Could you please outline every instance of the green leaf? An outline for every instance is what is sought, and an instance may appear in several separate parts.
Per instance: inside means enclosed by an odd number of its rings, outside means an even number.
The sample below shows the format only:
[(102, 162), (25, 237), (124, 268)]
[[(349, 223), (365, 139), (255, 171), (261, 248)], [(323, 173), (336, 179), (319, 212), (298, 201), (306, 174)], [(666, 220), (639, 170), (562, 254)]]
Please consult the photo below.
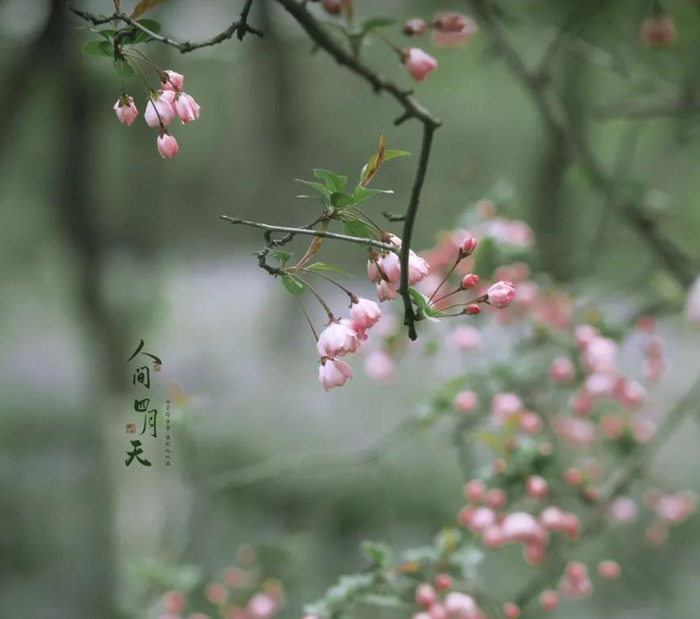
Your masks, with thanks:
[(283, 284), (289, 293), (296, 297), (300, 296), (305, 292), (305, 287), (303, 283), (297, 279), (285, 273), (281, 274), (281, 279)]
[(354, 203), (353, 195), (348, 194), (340, 192), (335, 192), (331, 194), (330, 199), (332, 205), (339, 208), (343, 208), (349, 206)]
[(384, 161), (387, 161), (391, 159), (409, 156), (412, 154), (408, 151), (397, 149), (387, 149), (385, 152)]
[(346, 176), (339, 175), (331, 171), (323, 169), (315, 169), (313, 170), (315, 177), (323, 180), (327, 188), (333, 192), (343, 192), (347, 183), (348, 177)]
[(392, 561), (392, 550), (387, 544), (379, 542), (363, 541), (361, 547), (364, 554), (371, 562), (375, 568), (385, 569), (389, 567)]
[(82, 45), (81, 51), (85, 55), (108, 57), (112, 57), (114, 53), (112, 45), (108, 41), (100, 40), (91, 40)]
[(331, 191), (323, 184), (311, 181), (307, 181), (302, 179), (295, 179), (295, 182), (299, 182), (310, 187), (314, 189), (329, 199), (331, 195), (332, 191)]
[(122, 58), (113, 60), (113, 67), (115, 71), (120, 77), (124, 78), (128, 78), (134, 76), (134, 72), (128, 62)]
[(394, 194), (393, 190), (388, 190), (372, 189), (358, 185), (355, 189), (352, 196), (353, 200), (353, 204), (359, 204), (371, 197), (375, 195), (380, 193), (387, 194)]
[[(138, 23), (155, 34), (159, 34), (161, 32), (162, 28), (160, 24), (157, 21), (149, 19), (144, 19), (142, 20), (138, 20), (137, 24)], [(136, 35), (133, 42), (138, 43), (147, 41), (152, 40), (152, 37), (144, 32), (136, 29)]]
[(369, 32), (378, 28), (390, 26), (395, 24), (396, 20), (389, 18), (378, 17), (372, 18), (366, 20), (361, 24), (360, 29), (363, 35)]
[(351, 236), (370, 239), (374, 238), (371, 233), (368, 225), (363, 222), (357, 220), (353, 220), (349, 221), (343, 220), (342, 222), (346, 234)]
[(325, 271), (332, 272), (344, 275), (350, 277), (354, 276), (352, 274), (346, 271), (335, 266), (320, 262), (316, 262), (306, 267), (307, 269), (317, 271)]
[(275, 249), (271, 249), (268, 253), (279, 261), (280, 266), (284, 267), (289, 260), (293, 254), (285, 251)]

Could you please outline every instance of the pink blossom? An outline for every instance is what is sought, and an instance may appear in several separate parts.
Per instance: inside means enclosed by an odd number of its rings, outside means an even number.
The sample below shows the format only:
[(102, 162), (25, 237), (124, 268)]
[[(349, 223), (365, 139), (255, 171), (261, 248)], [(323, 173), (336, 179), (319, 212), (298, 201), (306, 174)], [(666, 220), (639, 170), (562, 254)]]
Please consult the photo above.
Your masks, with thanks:
[(616, 391), (618, 399), (622, 405), (631, 410), (638, 408), (643, 403), (646, 398), (646, 390), (639, 382), (627, 379), (619, 381)]
[(596, 427), (594, 423), (586, 419), (564, 416), (557, 416), (552, 421), (552, 426), (556, 434), (563, 440), (577, 447), (590, 447), (595, 443), (596, 437)]
[(502, 611), (505, 618), (508, 619), (519, 619), (521, 612), (519, 606), (514, 603), (505, 603), (503, 607)]
[(585, 391), (593, 398), (612, 395), (617, 385), (618, 380), (615, 375), (603, 372), (594, 372), (588, 376), (585, 382)]
[(377, 260), (371, 259), (367, 263), (367, 272), (370, 282), (375, 283), (380, 283), (382, 280), (382, 276), (376, 261)]
[(444, 605), (439, 603), (434, 603), (429, 609), (428, 614), (430, 619), (448, 619), (448, 613)]
[(515, 295), (515, 287), (510, 281), (500, 281), (489, 287), (486, 294), (488, 303), (494, 307), (501, 309), (507, 307), (513, 299)]
[(377, 295), (380, 302), (391, 300), (395, 299), (397, 295), (397, 290), (395, 285), (383, 279), (376, 287), (377, 291)]
[(664, 13), (660, 13), (652, 15), (645, 19), (641, 27), (640, 36), (643, 44), (647, 47), (663, 47), (671, 44), (675, 41), (676, 35), (676, 30), (674, 22)]
[(438, 64), (436, 60), (420, 48), (411, 48), (403, 53), (403, 63), (410, 74), (416, 81), (422, 82), (430, 72), (437, 68)]
[(192, 97), (186, 93), (181, 92), (176, 95), (174, 104), (175, 110), (177, 115), (183, 124), (187, 124), (192, 121), (198, 119), (200, 115), (200, 107)]
[(475, 410), (478, 405), (478, 395), (474, 392), (469, 390), (465, 390), (458, 393), (455, 397), (454, 402), (454, 406), (456, 410), (463, 413), (467, 413)]
[(520, 415), (518, 425), (521, 431), (527, 434), (535, 434), (541, 431), (542, 426), (542, 422), (539, 415), (530, 411), (523, 411)]
[(385, 277), (391, 284), (398, 285), (401, 276), (400, 271), (400, 257), (394, 252), (388, 252), (386, 255), (380, 256), (377, 260), (378, 267)]
[(498, 548), (503, 545), (506, 541), (505, 535), (503, 533), (502, 527), (496, 524), (494, 524), (485, 528), (482, 533), (482, 541), (485, 546), (489, 548)]
[(358, 348), (360, 344), (356, 330), (341, 321), (333, 321), (320, 333), (317, 344), (317, 350), (322, 358), (334, 359), (355, 352)]
[(268, 619), (273, 616), (277, 608), (277, 602), (268, 595), (264, 594), (255, 594), (250, 600), (248, 604), (248, 612), (250, 615), (251, 619)]
[(435, 578), (435, 585), (438, 590), (443, 591), (449, 589), (452, 585), (452, 578), (447, 574), (438, 574)]
[(373, 301), (363, 298), (359, 298), (352, 305), (350, 309), (350, 315), (353, 326), (357, 329), (365, 330), (373, 327), (376, 323), (381, 318), (382, 312), (378, 305)]
[(549, 377), (556, 382), (568, 382), (573, 379), (575, 371), (574, 365), (570, 358), (565, 356), (559, 356), (552, 361), (549, 367)]
[(615, 561), (611, 560), (603, 560), (598, 565), (598, 572), (601, 577), (608, 580), (614, 580), (619, 577), (621, 573), (621, 569), (619, 564)]
[(504, 507), (506, 503), (508, 498), (507, 493), (503, 490), (499, 488), (489, 490), (486, 494), (485, 499), (486, 504), (494, 510), (498, 510)]
[(449, 615), (453, 616), (457, 619), (475, 619), (477, 613), (477, 609), (475, 601), (471, 596), (457, 592), (450, 592), (445, 598), (444, 605)]
[(473, 273), (469, 273), (462, 278), (460, 286), (463, 289), (468, 289), (476, 287), (479, 283), (480, 279), (479, 276)]
[(437, 16), (434, 22), (433, 43), (436, 47), (451, 47), (459, 45), (466, 45), (478, 31), (478, 27), (474, 21), (469, 17), (460, 13), (454, 12), (449, 12)]
[(322, 6), (326, 12), (332, 15), (339, 15), (342, 10), (342, 4), (341, 0), (322, 0)]
[(588, 325), (581, 325), (575, 328), (574, 335), (575, 339), (578, 347), (585, 348), (593, 339), (599, 335), (599, 331), (595, 327)]
[(611, 521), (618, 523), (628, 522), (636, 519), (638, 511), (636, 504), (631, 498), (623, 496), (614, 500), (610, 505), (608, 509), (608, 516)]
[(175, 613), (179, 613), (183, 610), (185, 603), (185, 598), (182, 592), (178, 591), (171, 591), (166, 593), (164, 597), (164, 607), (167, 612)]
[(149, 127), (156, 128), (162, 125), (165, 126), (169, 125), (175, 117), (176, 113), (174, 106), (175, 91), (165, 90), (151, 96), (147, 104), (144, 115), (144, 119)]
[(421, 583), (416, 589), (415, 594), (415, 598), (417, 603), (422, 606), (429, 606), (433, 604), (437, 599), (437, 594), (434, 588), (430, 584), (426, 583)]
[(481, 335), (478, 329), (474, 327), (465, 325), (461, 325), (453, 329), (449, 337), (452, 344), (459, 349), (465, 351), (476, 350), (481, 348)]
[(349, 378), (353, 378), (353, 373), (351, 367), (343, 361), (331, 359), (323, 359), (319, 368), (319, 380), (325, 389), (327, 391), (335, 387), (343, 386)]
[(122, 95), (113, 106), (113, 108), (120, 123), (131, 126), (139, 113), (134, 103), (133, 97), (126, 95)]
[(396, 364), (394, 360), (390, 355), (383, 351), (377, 350), (369, 353), (366, 357), (364, 366), (366, 372), (371, 379), (377, 382), (386, 382), (394, 378), (396, 371)]
[(481, 308), (476, 304), (470, 304), (465, 307), (464, 312), (465, 314), (470, 315), (477, 315), (481, 313)]
[(546, 497), (548, 489), (548, 485), (545, 479), (540, 476), (532, 476), (527, 479), (526, 486), (526, 491), (529, 497), (536, 499), (542, 499)]
[(419, 282), (429, 275), (429, 266), (425, 259), (422, 258), (412, 251), (409, 251), (408, 265), (409, 277), (409, 284), (413, 285)]
[(528, 544), (542, 544), (546, 542), (548, 536), (546, 531), (537, 521), (533, 516), (525, 512), (514, 512), (506, 515), (501, 524), (503, 533), (506, 540), (512, 542), (516, 541)]
[(472, 234), (467, 234), (460, 244), (459, 249), (461, 257), (466, 257), (471, 255), (475, 250), (478, 244), (477, 239), (470, 235)]
[(617, 344), (612, 340), (603, 336), (598, 336), (591, 339), (587, 344), (583, 354), (583, 360), (590, 372), (611, 373), (615, 371), (616, 366)]
[(542, 608), (546, 611), (552, 611), (556, 609), (558, 605), (559, 601), (558, 595), (555, 591), (551, 590), (545, 590), (540, 594), (539, 598), (539, 602)]
[(171, 70), (167, 70), (163, 72), (167, 75), (167, 79), (161, 80), (161, 84), (162, 90), (173, 90), (182, 91), (184, 83), (184, 77), (183, 75)]
[(696, 503), (696, 498), (694, 494), (687, 492), (683, 492), (673, 495), (662, 495), (656, 502), (653, 508), (660, 520), (672, 524), (677, 524), (683, 521), (694, 511)]
[(174, 136), (167, 132), (162, 132), (157, 139), (157, 146), (159, 154), (163, 158), (172, 158), (176, 156), (179, 150), (179, 146)]
[(206, 587), (205, 594), (206, 599), (213, 604), (220, 604), (224, 602), (227, 597), (227, 589), (223, 584), (219, 583), (211, 583)]
[(523, 410), (524, 406), (522, 402), (518, 396), (512, 393), (505, 392), (494, 395), (491, 405), (491, 411), (495, 422), (500, 425), (504, 424), (511, 416), (516, 414)]
[(473, 531), (483, 531), (494, 524), (496, 520), (494, 512), (487, 507), (476, 507), (475, 509), (469, 510), (465, 516), (460, 521)]

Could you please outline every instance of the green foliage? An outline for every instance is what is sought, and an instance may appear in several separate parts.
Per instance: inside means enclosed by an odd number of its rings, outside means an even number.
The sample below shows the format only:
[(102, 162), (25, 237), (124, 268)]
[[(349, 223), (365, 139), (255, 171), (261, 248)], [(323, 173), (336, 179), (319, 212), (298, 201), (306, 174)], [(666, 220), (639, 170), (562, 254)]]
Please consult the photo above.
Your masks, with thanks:
[(303, 282), (297, 278), (287, 273), (283, 273), (280, 278), (284, 286), (289, 293), (293, 296), (297, 297), (301, 296), (304, 292), (306, 288)]

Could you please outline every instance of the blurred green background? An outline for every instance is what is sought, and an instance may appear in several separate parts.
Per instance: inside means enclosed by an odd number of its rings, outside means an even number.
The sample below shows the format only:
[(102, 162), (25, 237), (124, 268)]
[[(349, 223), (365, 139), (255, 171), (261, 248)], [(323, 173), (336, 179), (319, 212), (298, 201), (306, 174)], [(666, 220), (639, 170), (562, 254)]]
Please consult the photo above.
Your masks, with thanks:
[[(200, 121), (173, 130), (181, 146), (177, 159), (162, 161), (156, 151), (156, 134), (139, 119), (131, 129), (118, 124), (111, 109), (122, 87), (107, 61), (79, 54), (89, 34), (60, 0), (0, 0), (0, 412), (0, 616), (28, 619), (146, 617), (158, 591), (141, 577), (169, 565), (192, 564), (214, 579), (233, 559), (241, 542), (265, 546), (264, 556), (287, 590), (283, 619), (300, 616), (301, 603), (317, 598), (339, 575), (360, 567), (359, 541), (382, 538), (398, 548), (424, 544), (461, 508), (461, 478), (455, 457), (440, 432), (411, 440), (382, 459), (356, 455), (409, 414), (436, 382), (426, 360), (410, 359), (390, 387), (373, 385), (360, 371), (346, 388), (325, 394), (317, 383), (314, 346), (297, 306), (249, 255), (263, 243), (257, 231), (233, 227), (217, 219), (221, 213), (291, 226), (312, 219), (310, 203), (296, 199), (295, 178), (309, 178), (312, 167), (325, 167), (355, 177), (385, 129), (389, 146), (418, 152), (419, 129), (414, 122), (394, 128), (397, 106), (320, 52), (273, 1), (257, 0), (250, 20), (266, 33), (185, 55), (152, 43), (147, 48), (158, 65), (186, 74), (185, 88), (203, 107)], [(546, 132), (530, 101), (480, 34), (464, 49), (432, 50), (441, 67), (416, 88), (417, 96), (442, 119), (418, 220), (416, 247), (426, 246), (484, 193), (507, 182), (516, 195), (512, 215), (528, 220), (538, 236), (538, 266), (575, 290), (594, 290), (680, 305), (683, 293), (659, 268), (653, 255), (588, 186), (584, 176)], [(613, 72), (566, 51), (559, 57), (553, 85), (608, 169), (615, 168), (659, 227), (697, 259), (700, 229), (699, 118), (693, 114), (638, 123), (594, 118), (600, 106), (651, 101), (682, 91), (696, 98), (700, 82), (700, 18), (695, 3), (677, 0), (664, 5), (677, 22), (678, 42), (669, 50), (647, 50), (639, 44), (638, 30), (651, 2), (593, 2), (581, 37), (612, 54)], [(653, 552), (620, 535), (614, 547), (628, 576), (584, 604), (563, 606), (560, 617), (697, 617), (700, 523), (696, 517), (674, 532), (668, 545)], [(154, 399), (175, 395), (173, 467), (165, 468), (159, 451), (149, 471), (123, 465), (132, 393), (125, 362), (140, 339), (164, 361)], [(198, 41), (222, 30), (241, 10), (236, 2), (172, 0), (152, 13), (172, 37)], [(566, 0), (502, 1), (516, 18), (509, 35), (528, 60), (536, 61), (574, 4)], [(671, 314), (661, 321), (674, 371), (660, 386), (659, 401), (676, 399), (698, 371), (700, 337)], [(691, 422), (658, 457), (657, 474), (664, 485), (700, 488), (696, 428)], [(406, 206), (416, 160), (415, 156), (387, 164), (376, 183), (397, 193), (378, 199), (372, 209), (401, 212)], [(357, 14), (429, 18), (437, 9), (464, 9), (458, 1), (356, 0)], [(377, 42), (365, 49), (366, 61), (409, 88), (409, 80), (390, 52)], [(326, 260), (360, 273), (357, 249), (327, 247)], [(108, 14), (110, 1), (85, 1), (80, 8)], [(135, 83), (130, 91), (142, 112), (145, 102)], [(515, 575), (496, 574), (495, 588)], [(369, 294), (362, 276), (353, 285)], [(401, 42), (398, 27), (386, 33)]]

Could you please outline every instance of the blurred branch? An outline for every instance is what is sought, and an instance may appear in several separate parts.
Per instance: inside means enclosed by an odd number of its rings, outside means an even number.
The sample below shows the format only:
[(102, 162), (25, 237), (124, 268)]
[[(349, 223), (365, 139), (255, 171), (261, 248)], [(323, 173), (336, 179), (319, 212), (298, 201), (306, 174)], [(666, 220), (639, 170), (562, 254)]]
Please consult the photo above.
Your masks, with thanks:
[(547, 89), (547, 80), (541, 75), (530, 71), (517, 51), (508, 41), (488, 0), (467, 0), (485, 32), (490, 36), (513, 75), (531, 96), (548, 130), (559, 137), (575, 157), (586, 173), (592, 186), (602, 195), (608, 206), (618, 213), (647, 245), (651, 248), (674, 278), (686, 288), (694, 281), (698, 270), (691, 259), (668, 237), (658, 230), (654, 220), (635, 204), (621, 195), (614, 181), (608, 176), (597, 158), (582, 135), (574, 129), (567, 112), (561, 104)]
[(631, 104), (621, 104), (599, 108), (595, 113), (596, 117), (602, 119), (615, 119), (622, 118), (638, 120), (647, 120), (656, 118), (669, 117), (689, 116), (700, 113), (700, 99), (696, 98), (689, 98), (685, 96), (670, 98), (647, 105)]
[(373, 460), (378, 460), (386, 456), (402, 444), (404, 439), (413, 434), (420, 426), (416, 418), (405, 418), (390, 430), (364, 447), (340, 453), (336, 450), (328, 451), (308, 452), (283, 458), (266, 461), (215, 474), (206, 482), (208, 490), (215, 494), (230, 489), (243, 487), (275, 479), (295, 471), (366, 463)]
[(316, 45), (324, 50), (340, 64), (345, 66), (370, 84), (376, 93), (386, 92), (400, 104), (404, 111), (395, 121), (396, 126), (414, 117), (423, 124), (423, 132), (421, 153), (408, 207), (405, 216), (400, 257), (401, 277), (400, 293), (404, 304), (404, 323), (407, 327), (409, 338), (413, 340), (417, 338), (413, 308), (408, 285), (408, 261), (413, 231), (431, 152), (434, 131), (441, 125), (440, 120), (429, 112), (413, 95), (412, 90), (405, 90), (374, 71), (336, 41), (308, 11), (304, 3), (300, 3), (295, 0), (277, 0), (304, 30)]
[(153, 32), (142, 24), (123, 13), (116, 12), (110, 16), (97, 16), (86, 11), (70, 6), (69, 10), (77, 16), (95, 26), (102, 25), (114, 21), (119, 21), (132, 27), (148, 35), (151, 39), (172, 47), (183, 53), (188, 53), (204, 47), (213, 46), (230, 39), (235, 35), (241, 42), (247, 33), (251, 33), (261, 37), (264, 36), (262, 32), (247, 23), (253, 0), (246, 0), (238, 20), (234, 21), (228, 28), (212, 38), (199, 42), (180, 42)]
[(224, 215), (220, 215), (220, 219), (235, 225), (243, 225), (257, 228), (272, 232), (280, 232), (294, 235), (298, 234), (303, 235), (307, 235), (324, 238), (329, 238), (347, 242), (350, 242), (392, 251), (396, 251), (396, 246), (371, 239), (340, 234), (319, 230), (315, 230), (308, 228), (300, 228), (277, 226), (245, 220)]

